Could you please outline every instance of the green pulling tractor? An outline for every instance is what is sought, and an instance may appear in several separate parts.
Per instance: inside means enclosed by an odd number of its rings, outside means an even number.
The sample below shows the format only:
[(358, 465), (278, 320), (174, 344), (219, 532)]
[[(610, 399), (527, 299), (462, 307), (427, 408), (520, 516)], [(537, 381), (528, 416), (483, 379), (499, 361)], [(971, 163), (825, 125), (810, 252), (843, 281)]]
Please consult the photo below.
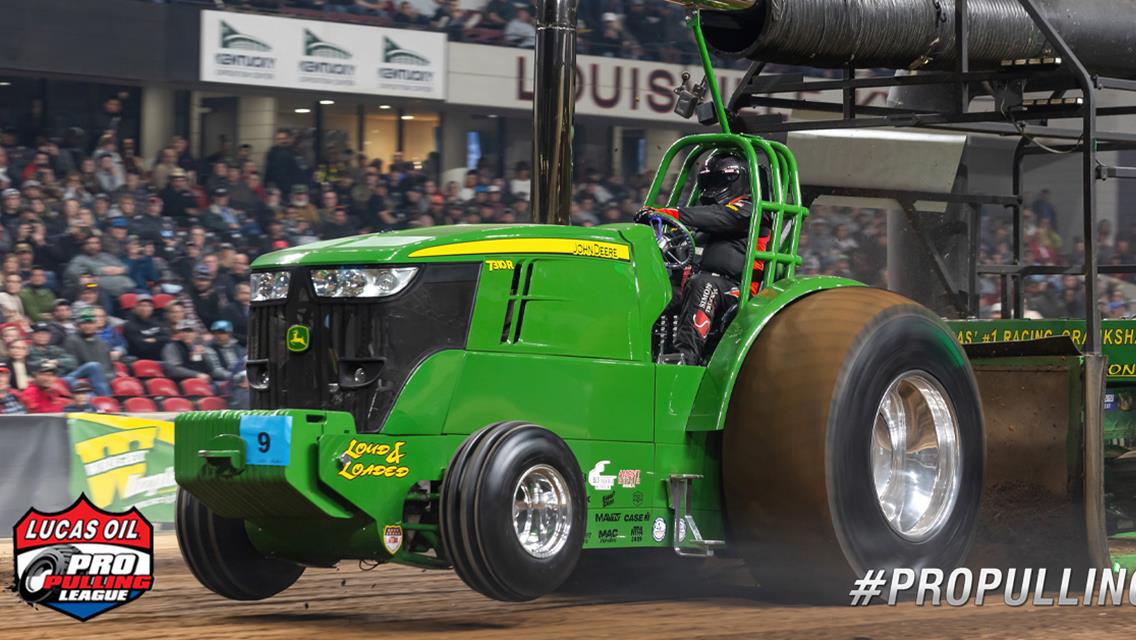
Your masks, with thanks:
[[(748, 160), (752, 201), (772, 216), (772, 244), (759, 250), (757, 211), (752, 217), (747, 256), (766, 265), (759, 283), (744, 275), (736, 315), (711, 328), (714, 349), (705, 364), (668, 364), (676, 319), (670, 307), (680, 254), (696, 251), (683, 229), (621, 223), (590, 228), (546, 224), (423, 228), (315, 243), (265, 255), (254, 263), (248, 371), (254, 410), (186, 413), (176, 418), (177, 536), (186, 562), (203, 585), (226, 598), (256, 601), (293, 585), (305, 569), (355, 559), (454, 570), (468, 586), (494, 599), (523, 602), (552, 592), (570, 578), (582, 556), (598, 550), (661, 549), (683, 556), (741, 557), (761, 584), (791, 594), (844, 592), (864, 570), (892, 567), (953, 567), (965, 563), (988, 505), (1001, 527), (974, 549), (1004, 561), (1015, 539), (1004, 514), (1017, 513), (1017, 533), (1049, 513), (1022, 508), (1011, 488), (1036, 489), (1071, 518), (1067, 548), (1090, 549), (1084, 515), (1081, 402), (1091, 382), (1081, 356), (1062, 342), (1008, 354), (984, 344), (963, 350), (952, 327), (912, 300), (842, 278), (798, 276), (800, 233), (805, 216), (795, 161), (786, 145), (729, 131), (682, 138), (667, 152), (646, 204), (670, 208), (698, 199), (689, 175), (708, 152), (728, 148)], [(551, 220), (567, 214), (540, 196), (563, 170), (538, 149), (537, 215)], [(1007, 482), (984, 483), (988, 439), (1000, 465), (991, 475)], [(1047, 441), (1018, 448), (1035, 424), (1045, 423)], [(722, 105), (706, 50), (700, 39), (712, 100)], [(543, 129), (559, 144), (567, 147), (563, 121)], [(1045, 382), (1025, 389), (1019, 380), (1028, 373)], [(1082, 565), (1096, 556), (1070, 551)]]

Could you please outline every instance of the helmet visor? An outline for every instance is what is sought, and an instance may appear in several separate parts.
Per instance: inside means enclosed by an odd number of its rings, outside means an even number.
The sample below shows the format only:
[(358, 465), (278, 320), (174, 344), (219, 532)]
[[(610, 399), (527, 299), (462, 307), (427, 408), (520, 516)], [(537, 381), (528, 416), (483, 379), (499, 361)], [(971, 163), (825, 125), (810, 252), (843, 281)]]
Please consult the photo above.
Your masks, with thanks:
[(722, 167), (705, 169), (699, 173), (698, 182), (699, 189), (705, 194), (719, 194), (728, 190), (737, 180), (742, 172), (735, 166)]

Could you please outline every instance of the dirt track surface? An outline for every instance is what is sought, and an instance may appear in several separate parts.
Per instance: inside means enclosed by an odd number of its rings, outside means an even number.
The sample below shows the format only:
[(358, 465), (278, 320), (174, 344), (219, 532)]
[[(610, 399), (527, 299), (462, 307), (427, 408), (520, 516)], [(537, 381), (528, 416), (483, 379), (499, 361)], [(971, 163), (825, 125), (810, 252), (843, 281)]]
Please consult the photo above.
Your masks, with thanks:
[[(450, 572), (425, 572), (390, 565), (365, 573), (349, 562), (337, 570), (309, 570), (298, 584), (277, 597), (261, 603), (236, 603), (220, 599), (199, 586), (182, 563), (172, 536), (160, 536), (156, 545), (158, 559), (155, 589), (132, 604), (81, 624), (50, 610), (36, 610), (21, 603), (11, 592), (0, 593), (0, 638), (54, 638), (76, 633), (88, 638), (138, 638), (168, 640), (210, 637), (247, 639), (346, 638), (567, 638), (732, 639), (765, 638), (839, 639), (848, 640), (898, 638), (1050, 638), (1068, 640), (1081, 638), (1124, 637), (1136, 623), (1136, 607), (1109, 608), (1083, 607), (1010, 608), (1002, 605), (955, 609), (912, 606), (855, 608), (785, 606), (762, 601), (751, 588), (698, 585), (672, 589), (668, 596), (627, 594), (606, 597), (556, 596), (525, 604), (498, 604), (470, 591)], [(0, 540), (0, 569), (7, 584), (12, 580), (11, 545)]]

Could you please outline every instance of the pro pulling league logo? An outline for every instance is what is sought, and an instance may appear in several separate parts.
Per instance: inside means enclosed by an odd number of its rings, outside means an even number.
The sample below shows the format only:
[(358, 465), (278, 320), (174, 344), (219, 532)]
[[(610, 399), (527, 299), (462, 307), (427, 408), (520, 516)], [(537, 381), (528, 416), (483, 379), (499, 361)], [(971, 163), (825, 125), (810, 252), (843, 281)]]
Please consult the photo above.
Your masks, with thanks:
[(83, 495), (70, 507), (57, 513), (42, 513), (32, 508), (17, 522), (14, 531), (16, 592), (29, 605), (42, 605), (83, 621), (135, 600), (153, 587), (153, 535), (151, 523), (136, 509), (117, 514), (100, 510)]

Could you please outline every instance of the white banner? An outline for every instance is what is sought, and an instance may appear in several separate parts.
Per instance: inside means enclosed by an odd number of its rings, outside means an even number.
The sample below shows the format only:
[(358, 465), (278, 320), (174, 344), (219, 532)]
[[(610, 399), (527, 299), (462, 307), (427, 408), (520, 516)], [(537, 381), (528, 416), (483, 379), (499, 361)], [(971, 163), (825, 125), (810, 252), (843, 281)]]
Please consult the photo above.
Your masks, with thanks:
[[(682, 122), (673, 112), (676, 97), (672, 90), (681, 83), (681, 73), (690, 73), (692, 85), (702, 80), (702, 66), (688, 66), (591, 56), (579, 56), (577, 63), (577, 114), (644, 120)], [(449, 77), (448, 102), (493, 108), (527, 110), (532, 108), (533, 80), (533, 52), (528, 50), (451, 42), (449, 49)], [(718, 70), (717, 75), (724, 98), (728, 99), (745, 76), (743, 70)], [(857, 95), (859, 104), (883, 104), (886, 100), (886, 91), (861, 90)], [(831, 92), (824, 98), (839, 100), (839, 93)], [(785, 112), (781, 110), (764, 109), (754, 113)]]
[(202, 11), (200, 77), (204, 81), (275, 87), (408, 97), (443, 100), (446, 96), (446, 38), (444, 34), (215, 11)]

